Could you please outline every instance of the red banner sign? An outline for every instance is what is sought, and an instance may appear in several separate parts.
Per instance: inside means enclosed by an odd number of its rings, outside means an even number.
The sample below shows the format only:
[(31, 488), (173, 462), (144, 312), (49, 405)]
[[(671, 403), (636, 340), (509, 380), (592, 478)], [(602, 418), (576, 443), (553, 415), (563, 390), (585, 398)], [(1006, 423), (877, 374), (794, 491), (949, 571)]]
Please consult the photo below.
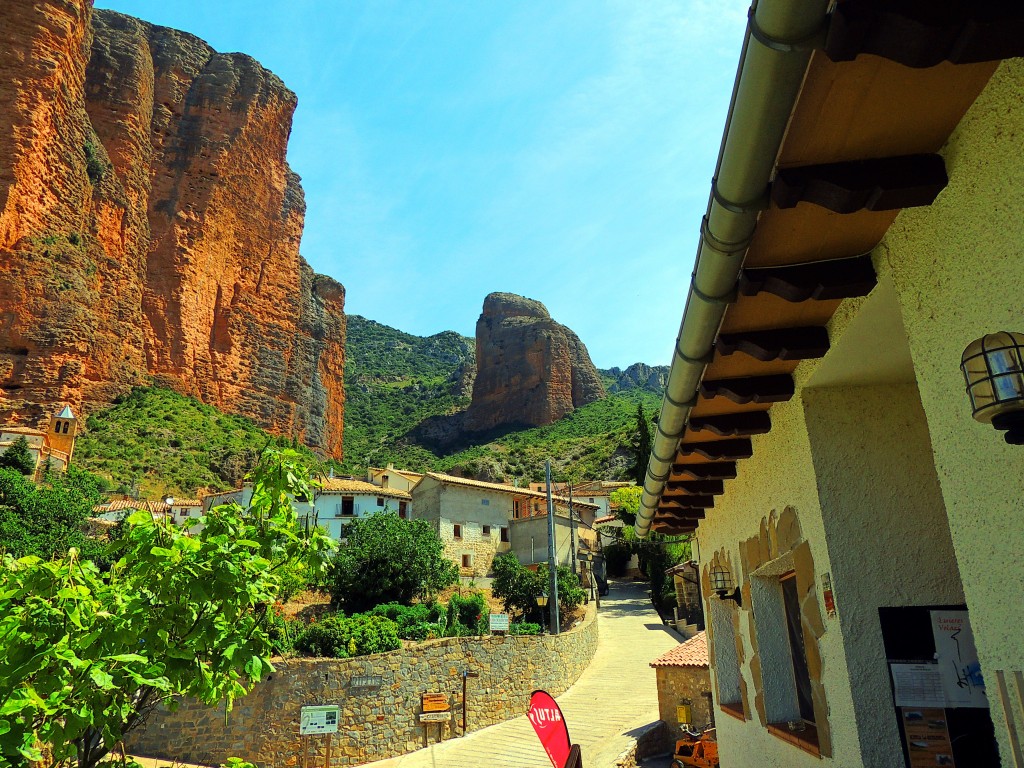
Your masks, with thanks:
[(543, 691), (536, 691), (532, 693), (528, 717), (554, 768), (564, 768), (568, 760), (570, 749), (570, 742), (567, 727), (558, 704), (550, 695)]

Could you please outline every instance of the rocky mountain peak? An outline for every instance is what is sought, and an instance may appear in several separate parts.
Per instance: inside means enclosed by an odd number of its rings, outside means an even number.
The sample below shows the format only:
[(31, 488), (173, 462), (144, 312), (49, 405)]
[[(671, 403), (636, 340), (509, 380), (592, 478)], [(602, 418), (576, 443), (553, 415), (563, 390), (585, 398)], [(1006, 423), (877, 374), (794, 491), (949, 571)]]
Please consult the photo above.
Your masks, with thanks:
[(482, 431), (505, 425), (539, 426), (553, 423), (577, 408), (605, 397), (604, 386), (586, 348), (573, 331), (553, 320), (542, 302), (510, 293), (492, 293), (485, 298), (483, 310), (476, 327), (476, 348), (477, 372), (473, 387), (472, 401), (465, 418), (465, 430)]

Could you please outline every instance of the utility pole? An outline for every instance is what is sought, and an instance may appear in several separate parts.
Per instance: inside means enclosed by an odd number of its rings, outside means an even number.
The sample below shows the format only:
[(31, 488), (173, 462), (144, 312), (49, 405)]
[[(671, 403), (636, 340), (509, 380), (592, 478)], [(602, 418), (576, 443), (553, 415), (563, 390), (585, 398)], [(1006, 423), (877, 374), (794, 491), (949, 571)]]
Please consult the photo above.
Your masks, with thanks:
[(550, 633), (556, 635), (560, 633), (559, 601), (558, 596), (554, 509), (551, 486), (551, 471), (550, 460), (548, 460), (545, 467), (546, 475), (546, 487), (548, 522), (548, 558), (549, 580), (549, 601)]
[(572, 574), (577, 575), (577, 556), (576, 531), (573, 504), (573, 490), (571, 482), (568, 485), (568, 508), (570, 527), (570, 540), (571, 552)]

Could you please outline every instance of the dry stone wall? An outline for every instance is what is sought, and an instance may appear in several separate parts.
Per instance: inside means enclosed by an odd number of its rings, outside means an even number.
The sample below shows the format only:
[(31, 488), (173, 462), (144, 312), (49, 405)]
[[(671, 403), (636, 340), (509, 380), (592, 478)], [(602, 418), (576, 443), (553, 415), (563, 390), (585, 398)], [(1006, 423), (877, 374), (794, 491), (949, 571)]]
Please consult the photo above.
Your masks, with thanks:
[[(419, 723), (420, 697), (424, 692), (448, 694), (452, 707), (452, 719), (441, 726), (443, 739), (461, 734), (462, 670), (480, 673), (468, 681), (467, 728), (473, 731), (526, 713), (531, 692), (539, 688), (557, 696), (569, 688), (589, 664), (596, 649), (599, 629), (593, 604), (580, 625), (558, 636), (455, 638), (428, 641), (394, 652), (350, 659), (278, 659), (275, 672), (225, 715), (223, 706), (213, 708), (185, 699), (174, 713), (163, 709), (154, 712), (145, 730), (134, 735), (129, 746), (133, 753), (194, 763), (219, 764), (230, 756), (243, 757), (264, 768), (281, 768), (302, 764), (303, 745), (299, 735), (300, 708), (305, 705), (340, 705), (339, 733), (333, 737), (330, 765), (335, 768), (382, 759), (414, 750), (424, 746), (424, 726)], [(323, 765), (326, 757), (326, 737), (309, 737), (310, 764)], [(352, 687), (370, 677), (381, 678), (373, 688)], [(438, 724), (429, 723), (429, 739), (438, 739)], [(538, 763), (545, 761), (538, 747)]]

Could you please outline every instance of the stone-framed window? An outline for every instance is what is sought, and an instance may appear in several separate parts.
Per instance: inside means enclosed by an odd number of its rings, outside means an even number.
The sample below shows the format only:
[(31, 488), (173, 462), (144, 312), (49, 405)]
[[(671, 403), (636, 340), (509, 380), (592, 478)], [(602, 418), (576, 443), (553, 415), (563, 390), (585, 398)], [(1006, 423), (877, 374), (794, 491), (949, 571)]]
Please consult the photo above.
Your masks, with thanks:
[(462, 524), (453, 524), (453, 539), (461, 540), (463, 536)]
[(509, 534), (509, 528), (503, 525), (500, 529), (500, 541), (503, 543), (509, 543), (510, 539)]
[(462, 567), (467, 569), (473, 567), (473, 554), (469, 553), (463, 553), (461, 557), (462, 563)]
[(398, 514), (401, 519), (407, 519), (408, 515), (407, 506), (407, 501), (399, 501), (398, 510)]
[(490, 538), (491, 534), (491, 525), (482, 525), (481, 533), (483, 537)]

